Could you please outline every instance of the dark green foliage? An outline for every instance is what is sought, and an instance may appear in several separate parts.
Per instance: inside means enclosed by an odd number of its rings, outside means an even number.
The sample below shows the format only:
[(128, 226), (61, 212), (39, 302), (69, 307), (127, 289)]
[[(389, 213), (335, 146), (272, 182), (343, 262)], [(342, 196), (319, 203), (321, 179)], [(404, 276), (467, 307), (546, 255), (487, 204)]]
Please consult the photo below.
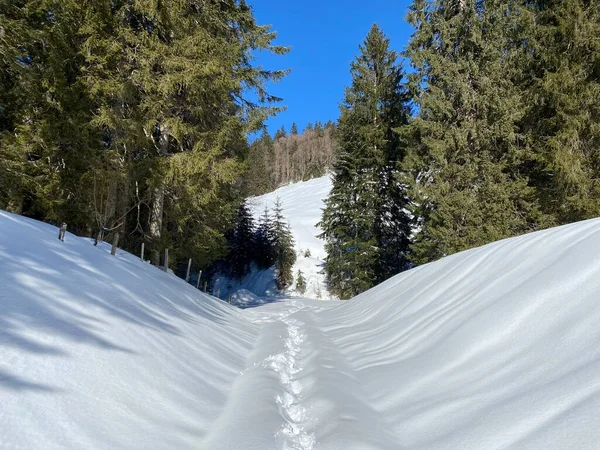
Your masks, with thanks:
[(226, 237), (229, 248), (229, 252), (226, 259), (229, 275), (239, 280), (249, 273), (257, 251), (257, 243), (255, 240), (256, 232), (253, 218), (245, 202), (240, 205), (237, 212), (235, 224), (232, 230), (226, 234)]
[(303, 295), (306, 291), (307, 287), (307, 283), (303, 273), (301, 270), (298, 270), (296, 278), (296, 291), (301, 295)]
[(533, 184), (538, 190), (540, 201), (545, 212), (555, 217), (557, 223), (566, 223), (600, 216), (600, 40), (600, 9), (597, 2), (586, 0), (539, 0), (528, 3), (527, 9), (529, 20), (522, 24), (523, 33), (527, 38), (527, 51), (522, 59), (522, 75), (518, 81), (528, 102), (521, 126), (536, 154), (534, 169), (531, 173)]
[(285, 128), (285, 126), (282, 126), (275, 134), (275, 135), (274, 139), (276, 140), (280, 138), (286, 137), (287, 135)]
[(249, 273), (253, 265), (260, 269), (267, 269), (274, 266), (276, 270), (276, 280), (278, 289), (283, 291), (292, 285), (293, 281), (292, 269), (296, 259), (293, 237), (288, 224), (284, 217), (281, 203), (278, 198), (271, 216), (267, 207), (260, 219), (258, 227), (254, 228), (254, 222), (245, 203), (240, 206), (232, 228), (227, 234), (229, 249), (228, 256), (222, 260), (217, 261), (209, 271), (214, 274), (220, 273), (240, 280)]
[(515, 82), (522, 77), (524, 45), (528, 38), (521, 34), (521, 21), (527, 16), (518, 2), (479, 2), (468, 0), (453, 3), (437, 0), (432, 2), (416, 0), (407, 19), (417, 29), (406, 52), (415, 70), (412, 85), (420, 111), (410, 130), (402, 135), (412, 144), (407, 166), (413, 175), (409, 182), (418, 207), (414, 212), (421, 220), (422, 228), (413, 247), (415, 262), (424, 263), (452, 253), (552, 224), (552, 219), (541, 212), (535, 189), (531, 186), (528, 171), (537, 158), (520, 126), (528, 100)]
[(254, 259), (258, 267), (262, 269), (266, 269), (274, 265), (276, 260), (276, 256), (274, 248), (274, 243), (275, 237), (274, 237), (272, 224), (268, 209), (266, 206), (265, 211), (261, 217), (256, 231), (255, 240), (256, 248), (254, 254)]
[(403, 74), (396, 64), (397, 54), (389, 48), (389, 41), (376, 25), (370, 31), (355, 61), (351, 64), (352, 84), (346, 91), (339, 123), (340, 156), (334, 167), (333, 189), (327, 200), (321, 223), (327, 251), (326, 270), (330, 291), (341, 298), (349, 298), (402, 271), (409, 267), (408, 255), (410, 220), (405, 210), (409, 203), (403, 184), (399, 181), (400, 167), (405, 151), (404, 143), (396, 132), (408, 124), (409, 117), (408, 96), (402, 82)]
[[(243, 178), (248, 150), (246, 135), (261, 128), (265, 119), (279, 110), (271, 105), (277, 99), (266, 92), (265, 83), (282, 78), (286, 71), (267, 71), (252, 64), (254, 51), (266, 50), (279, 55), (287, 50), (271, 44), (276, 34), (256, 24), (251, 9), (243, 0), (219, 1), (140, 2), (103, 0), (82, 3), (70, 0), (0, 1), (0, 207), (52, 222), (66, 221), (71, 231), (88, 235), (118, 227), (122, 232), (121, 245), (136, 252), (142, 240), (155, 261), (167, 246), (174, 265), (191, 257), (204, 267), (228, 251), (224, 235), (244, 193)], [(251, 90), (256, 102), (246, 98)]]
[(272, 231), (275, 260), (275, 264), (277, 271), (277, 281), (278, 289), (283, 290), (289, 287), (293, 282), (293, 275), (292, 270), (293, 266), (296, 261), (296, 254), (294, 248), (294, 240), (289, 225), (283, 215), (282, 205), (280, 199), (278, 198), (274, 207), (272, 225)]
[(271, 168), (275, 160), (275, 153), (274, 142), (268, 133), (264, 131), (260, 138), (250, 146), (248, 160), (248, 170), (246, 176), (246, 190), (248, 195), (255, 196), (270, 192), (277, 188), (277, 181), (275, 178), (275, 172)]

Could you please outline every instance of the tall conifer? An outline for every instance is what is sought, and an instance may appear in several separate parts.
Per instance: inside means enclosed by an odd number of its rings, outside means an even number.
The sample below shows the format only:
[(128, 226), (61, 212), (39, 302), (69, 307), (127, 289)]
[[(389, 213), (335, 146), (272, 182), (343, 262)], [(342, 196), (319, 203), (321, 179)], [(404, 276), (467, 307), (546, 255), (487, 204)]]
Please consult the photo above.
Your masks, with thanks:
[(597, 2), (586, 0), (539, 0), (527, 3), (529, 21), (527, 31), (527, 49), (522, 66), (524, 67), (521, 83), (529, 103), (522, 125), (537, 156), (532, 176), (545, 211), (555, 217), (557, 223), (565, 223), (600, 216), (600, 40), (600, 9)]
[(408, 47), (407, 54), (415, 70), (412, 80), (419, 108), (419, 116), (412, 124), (412, 151), (407, 165), (412, 171), (412, 188), (419, 207), (415, 212), (421, 219), (421, 229), (413, 249), (417, 263), (427, 262), (458, 251), (539, 228), (549, 223), (547, 218), (541, 214), (535, 191), (530, 185), (527, 169), (534, 156), (518, 126), (524, 115), (526, 102), (515, 82), (522, 69), (516, 64), (523, 52), (524, 38), (516, 39), (514, 33), (523, 14), (520, 3), (466, 0), (455, 1), (443, 0), (429, 1), (415, 0), (407, 19), (416, 29)]
[(390, 43), (378, 26), (374, 24), (360, 50), (360, 54), (351, 65), (352, 85), (347, 88), (339, 122), (340, 155), (334, 169), (333, 187), (326, 204), (321, 223), (328, 253), (326, 271), (331, 292), (343, 298), (348, 298), (365, 290), (408, 267), (407, 253), (410, 233), (409, 218), (405, 211), (408, 201), (404, 186), (397, 179), (405, 150), (396, 129), (407, 125), (409, 116), (408, 97), (402, 83), (402, 72), (396, 61), (398, 55), (388, 47)]

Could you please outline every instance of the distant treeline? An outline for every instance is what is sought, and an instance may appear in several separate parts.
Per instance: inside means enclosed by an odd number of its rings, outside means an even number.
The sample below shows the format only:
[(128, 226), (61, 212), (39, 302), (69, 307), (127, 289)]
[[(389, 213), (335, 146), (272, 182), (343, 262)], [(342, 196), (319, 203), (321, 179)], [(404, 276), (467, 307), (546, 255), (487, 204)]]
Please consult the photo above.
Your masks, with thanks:
[(293, 182), (303, 181), (325, 175), (332, 167), (335, 160), (337, 141), (337, 129), (335, 123), (329, 121), (324, 124), (317, 121), (314, 125), (310, 122), (301, 134), (299, 133), (296, 124), (292, 124), (289, 133), (283, 127), (277, 131), (273, 138), (266, 132), (251, 146), (248, 163), (247, 187), (250, 195), (258, 195), (272, 191), (278, 187)]

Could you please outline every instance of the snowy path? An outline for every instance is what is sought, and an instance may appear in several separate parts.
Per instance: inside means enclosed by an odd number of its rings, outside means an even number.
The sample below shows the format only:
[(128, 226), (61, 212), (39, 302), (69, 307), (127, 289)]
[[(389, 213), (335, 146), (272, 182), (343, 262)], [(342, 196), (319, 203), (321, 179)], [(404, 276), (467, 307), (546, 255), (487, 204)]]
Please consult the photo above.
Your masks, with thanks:
[[(248, 449), (273, 448), (288, 450), (308, 450), (326, 448), (340, 448), (348, 444), (355, 448), (389, 449), (398, 448), (398, 439), (387, 428), (385, 419), (370, 406), (371, 401), (364, 392), (354, 370), (342, 353), (318, 325), (318, 313), (335, 305), (324, 302), (292, 299), (275, 304), (267, 305), (247, 312), (252, 321), (261, 326), (261, 332), (244, 370), (234, 384), (231, 400), (205, 443), (205, 448), (243, 448)], [(266, 430), (263, 436), (257, 436), (256, 429)]]
[(512, 448), (598, 449), (600, 429), (600, 220), (593, 220), (510, 239), (461, 253), (408, 271), (347, 302), (287, 299), (243, 311), (209, 296), (123, 251), (111, 257), (109, 245), (92, 246), (90, 241), (68, 234), (64, 243), (57, 239), (57, 228), (0, 211), (0, 448), (29, 449), (255, 449), (485, 449)]

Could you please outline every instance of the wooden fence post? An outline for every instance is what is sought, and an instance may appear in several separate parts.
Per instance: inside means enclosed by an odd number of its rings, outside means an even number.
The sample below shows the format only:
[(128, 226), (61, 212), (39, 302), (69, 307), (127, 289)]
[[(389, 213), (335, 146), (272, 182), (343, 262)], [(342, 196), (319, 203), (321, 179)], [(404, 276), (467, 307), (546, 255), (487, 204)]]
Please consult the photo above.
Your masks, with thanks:
[(98, 243), (101, 242), (103, 238), (103, 233), (101, 228), (97, 235), (95, 239), (94, 246), (98, 246)]
[(192, 258), (190, 258), (188, 262), (187, 270), (186, 275), (185, 281), (188, 282), (189, 282), (190, 276), (191, 267), (192, 263)]
[(168, 260), (169, 262), (168, 248), (166, 248), (164, 252), (164, 271), (168, 273)]
[(204, 286), (204, 291), (202, 291), (206, 293), (207, 291), (208, 283), (209, 282), (205, 281)]
[(59, 240), (63, 241), (64, 243), (67, 226), (67, 224), (63, 222), (59, 229), (59, 237), (58, 235)]
[(119, 241), (120, 233), (118, 232), (117, 231), (114, 235), (112, 247), (111, 251), (111, 255), (115, 257), (116, 253)]
[(199, 289), (201, 277), (202, 275), (202, 270), (200, 270), (198, 274), (198, 280), (197, 278), (196, 288)]
[(144, 258), (145, 244), (146, 243), (142, 242), (141, 247), (141, 253), (140, 258), (142, 262), (144, 262)]

